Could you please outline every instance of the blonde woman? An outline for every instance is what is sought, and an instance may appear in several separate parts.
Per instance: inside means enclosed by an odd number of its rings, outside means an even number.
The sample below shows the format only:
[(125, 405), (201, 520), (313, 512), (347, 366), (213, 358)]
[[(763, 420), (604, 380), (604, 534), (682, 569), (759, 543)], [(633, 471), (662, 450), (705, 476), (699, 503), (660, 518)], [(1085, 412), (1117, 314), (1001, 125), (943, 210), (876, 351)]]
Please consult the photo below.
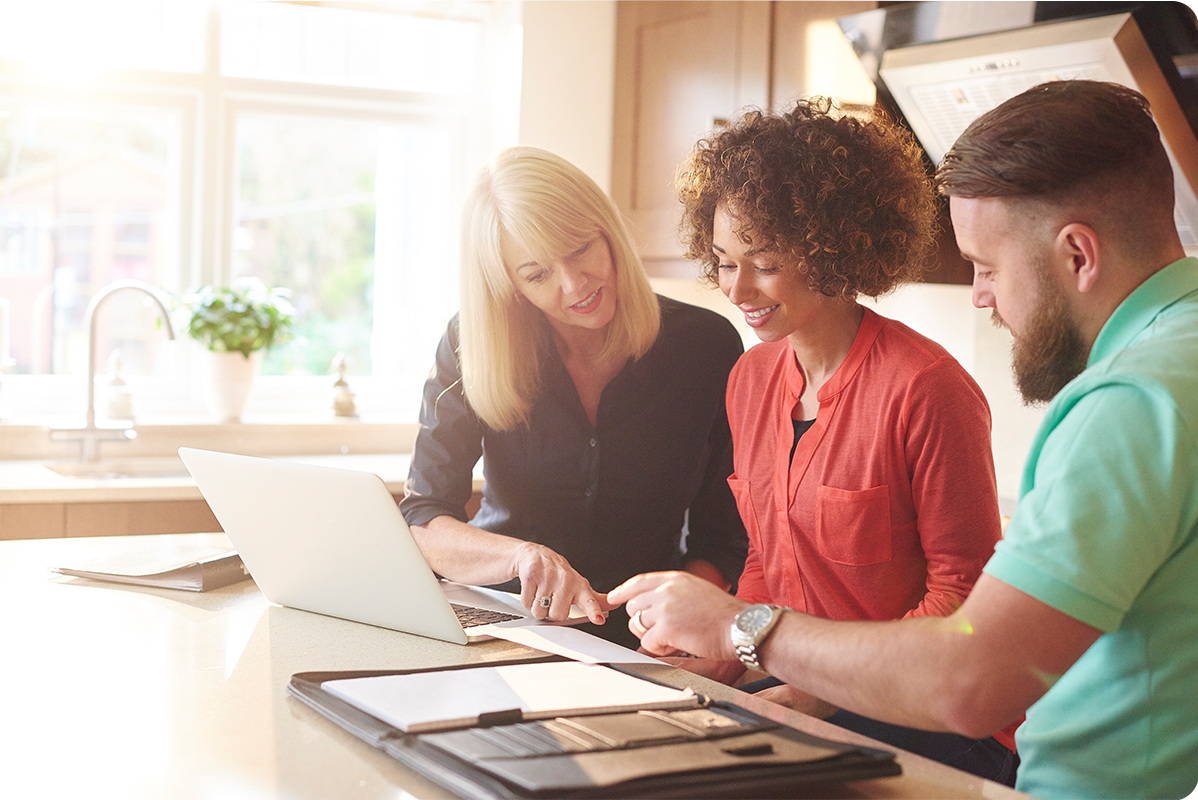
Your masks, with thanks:
[[(435, 572), (454, 581), (510, 588), (538, 618), (565, 619), (573, 603), (601, 626), (609, 610), (604, 593), (637, 573), (666, 568), (683, 568), (727, 589), (742, 571), (748, 542), (726, 479), (732, 470), (730, 434), (724, 406), (725, 381), (743, 348), (733, 326), (717, 314), (654, 295), (618, 211), (598, 186), (571, 163), (547, 151), (519, 146), (501, 152), (477, 176), (463, 211), (462, 303), (439, 345), (434, 370), (425, 388), (420, 425), (402, 511)], [(473, 467), (484, 454), (484, 488), (480, 511), (468, 520)], [(603, 636), (635, 645), (622, 618), (604, 626)]]

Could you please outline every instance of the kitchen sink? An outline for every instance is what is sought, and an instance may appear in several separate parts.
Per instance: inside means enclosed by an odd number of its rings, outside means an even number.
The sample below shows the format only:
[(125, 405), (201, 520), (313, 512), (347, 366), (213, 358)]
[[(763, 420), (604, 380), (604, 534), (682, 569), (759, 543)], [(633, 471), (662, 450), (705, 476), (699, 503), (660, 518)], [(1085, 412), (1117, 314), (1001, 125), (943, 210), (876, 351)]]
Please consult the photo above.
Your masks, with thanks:
[(108, 459), (94, 462), (63, 462), (46, 465), (50, 470), (65, 477), (87, 480), (140, 479), (163, 478), (189, 478), (190, 474), (180, 459), (171, 457), (163, 458)]

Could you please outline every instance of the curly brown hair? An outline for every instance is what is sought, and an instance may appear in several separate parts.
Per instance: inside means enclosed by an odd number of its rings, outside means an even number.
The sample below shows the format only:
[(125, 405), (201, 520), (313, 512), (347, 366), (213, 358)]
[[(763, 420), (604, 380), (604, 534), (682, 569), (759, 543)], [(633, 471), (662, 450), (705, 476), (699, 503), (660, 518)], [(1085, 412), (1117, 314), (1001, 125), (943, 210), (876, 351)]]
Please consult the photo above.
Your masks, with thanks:
[(921, 275), (934, 244), (937, 202), (920, 149), (911, 134), (878, 112), (867, 121), (850, 116), (833, 116), (830, 98), (812, 97), (780, 116), (753, 109), (744, 113), (730, 127), (700, 141), (678, 174), (678, 189), (684, 208), (681, 229), (687, 257), (702, 262), (704, 278), (718, 283), (718, 258), (712, 253), (713, 223), (716, 207), (723, 204), (736, 216), (744, 242), (787, 256), (797, 274), (805, 274), (810, 288), (829, 297), (877, 296)]

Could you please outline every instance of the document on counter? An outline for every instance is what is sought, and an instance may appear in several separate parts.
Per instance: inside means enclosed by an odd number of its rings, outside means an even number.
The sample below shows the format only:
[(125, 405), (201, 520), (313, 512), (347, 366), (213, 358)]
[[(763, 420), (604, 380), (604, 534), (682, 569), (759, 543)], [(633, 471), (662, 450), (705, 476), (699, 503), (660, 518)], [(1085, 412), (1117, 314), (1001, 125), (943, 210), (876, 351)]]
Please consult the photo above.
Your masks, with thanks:
[(495, 637), (585, 663), (600, 664), (620, 664), (635, 663), (658, 664), (664, 663), (653, 657), (606, 640), (577, 628), (553, 625), (535, 625), (509, 628), (498, 626), (488, 631)]
[(690, 689), (679, 689), (655, 683), (600, 665), (572, 662), (514, 664), (324, 681), (323, 690), (402, 731), (417, 733), (462, 727), (545, 719), (562, 716), (652, 709), (656, 710), (698, 708), (704, 701)]
[(162, 556), (151, 553), (132, 553), (87, 565), (87, 569), (59, 567), (51, 570), (61, 575), (128, 584), (202, 592), (218, 588), (248, 579), (249, 575), (238, 553), (227, 548), (201, 548), (181, 558), (176, 554), (170, 561), (164, 562)]

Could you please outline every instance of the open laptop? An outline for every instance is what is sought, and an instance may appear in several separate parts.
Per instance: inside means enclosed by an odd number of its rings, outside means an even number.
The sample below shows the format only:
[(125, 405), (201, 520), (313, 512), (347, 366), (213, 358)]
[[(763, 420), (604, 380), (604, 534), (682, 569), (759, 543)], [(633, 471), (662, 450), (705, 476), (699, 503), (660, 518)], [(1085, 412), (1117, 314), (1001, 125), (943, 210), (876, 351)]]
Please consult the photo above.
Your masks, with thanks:
[[(194, 449), (179, 448), (182, 460), (263, 595), (272, 603), (461, 644), (491, 639), (494, 628), (546, 624), (530, 616), (515, 594), (441, 581), (428, 566), (383, 479), (373, 473)], [(570, 623), (585, 621), (585, 616), (575, 607)], [(486, 612), (503, 615), (488, 620)]]

